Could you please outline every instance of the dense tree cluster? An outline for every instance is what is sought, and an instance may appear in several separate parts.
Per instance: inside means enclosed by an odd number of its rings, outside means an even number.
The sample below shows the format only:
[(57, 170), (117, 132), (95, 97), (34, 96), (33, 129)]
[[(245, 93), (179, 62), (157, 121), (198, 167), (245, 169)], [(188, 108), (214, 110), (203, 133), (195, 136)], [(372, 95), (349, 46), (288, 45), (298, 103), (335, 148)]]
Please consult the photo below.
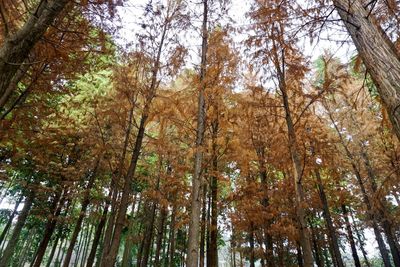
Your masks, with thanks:
[[(124, 25), (123, 6), (135, 5), (135, 1), (109, 0), (2, 0), (0, 4), (0, 267), (15, 266), (102, 266), (170, 267), (175, 266), (305, 266), (357, 266), (400, 266), (400, 108), (400, 2), (394, 1), (332, 0), (334, 1), (250, 0), (249, 10), (244, 15), (249, 24), (237, 26), (229, 17), (231, 1), (150, 0), (136, 5), (137, 25), (132, 31), (132, 44), (120, 46), (118, 25)], [(312, 62), (304, 46), (318, 45), (323, 35), (338, 35), (344, 30), (354, 46), (356, 52), (351, 58), (337, 57), (333, 51), (327, 51)]]

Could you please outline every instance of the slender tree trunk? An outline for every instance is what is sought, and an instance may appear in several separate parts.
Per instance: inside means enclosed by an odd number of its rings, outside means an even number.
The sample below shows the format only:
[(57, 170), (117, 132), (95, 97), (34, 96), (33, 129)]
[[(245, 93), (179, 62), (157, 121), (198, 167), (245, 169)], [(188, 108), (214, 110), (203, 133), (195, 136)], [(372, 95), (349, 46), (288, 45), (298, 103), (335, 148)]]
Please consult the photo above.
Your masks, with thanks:
[(316, 235), (315, 230), (311, 223), (309, 223), (310, 225), (311, 234), (313, 246), (314, 248), (314, 254), (315, 262), (318, 267), (324, 267), (323, 262), (321, 258), (319, 247)]
[(367, 267), (371, 267), (371, 263), (370, 265), (367, 255), (367, 251), (366, 253), (364, 246), (364, 242), (365, 238), (362, 238), (363, 234), (364, 233), (360, 233), (360, 232), (358, 229), (353, 216), (352, 213), (351, 209), (350, 208), (350, 214), (353, 222), (354, 230), (356, 234), (359, 244), (360, 249), (363, 255), (364, 261)]
[(202, 149), (204, 138), (206, 110), (205, 109), (205, 96), (204, 96), (206, 84), (205, 84), (208, 38), (208, 0), (203, 0), (203, 14), (202, 37), (202, 45), (200, 75), (200, 87), (198, 97), (197, 126), (195, 149), (196, 148), (195, 156), (194, 171), (192, 181), (191, 204), (189, 227), (187, 262), (187, 267), (198, 267), (199, 240), (200, 216), (201, 211), (202, 181), (201, 175), (203, 154)]
[(157, 54), (153, 68), (150, 88), (147, 96), (146, 97), (139, 125), (138, 133), (137, 134), (129, 168), (126, 176), (125, 177), (119, 208), (116, 217), (113, 236), (109, 250), (104, 253), (103, 254), (100, 266), (103, 267), (109, 267), (114, 265), (117, 255), (119, 247), (127, 209), (129, 202), (131, 191), (131, 184), (133, 177), (134, 179), (137, 163), (139, 158), (144, 137), (146, 123), (149, 116), (151, 103), (155, 96), (158, 85), (157, 79), (160, 66), (161, 55), (165, 40), (168, 28), (169, 21), (164, 24), (161, 36)]
[(364, 184), (363, 180), (355, 162), (353, 154), (349, 150), (339, 129), (333, 118), (332, 114), (326, 106), (326, 110), (328, 111), (328, 115), (331, 121), (332, 122), (340, 140), (341, 144), (344, 149), (349, 160), (358, 183), (361, 190), (362, 196), (363, 201), (367, 208), (367, 213), (368, 219), (372, 222), (372, 226), (374, 231), (379, 248), (385, 267), (390, 267), (391, 265), (389, 256), (387, 251), (386, 246), (383, 240), (381, 232), (377, 223), (377, 217), (373, 209)]
[(377, 216), (381, 223), (382, 227), (387, 239), (392, 256), (393, 260), (395, 266), (400, 266), (400, 254), (398, 248), (398, 242), (396, 237), (394, 234), (392, 225), (390, 220), (385, 214), (384, 209), (386, 209), (387, 204), (385, 199), (383, 199), (378, 195), (376, 181), (376, 176), (364, 146), (361, 143), (361, 148), (362, 150), (361, 155), (364, 161), (365, 166), (367, 170), (367, 175), (370, 181), (371, 186), (372, 190), (378, 201), (378, 207), (376, 207), (377, 211)]
[(51, 252), (48, 258), (47, 262), (46, 267), (50, 267), (54, 258), (55, 252), (57, 248), (57, 247), (60, 237), (58, 234), (56, 238), (54, 241), (53, 248), (52, 246)]
[(169, 265), (166, 266), (173, 267), (175, 266), (175, 226), (176, 220), (177, 204), (174, 202), (172, 210), (171, 218), (170, 235), (169, 237), (170, 241), (170, 249), (168, 253), (169, 253)]
[(95, 169), (90, 175), (89, 181), (85, 189), (84, 197), (81, 206), (81, 210), (71, 237), (68, 249), (63, 263), (63, 267), (68, 267), (70, 263), (71, 258), (75, 245), (76, 241), (81, 230), (83, 220), (85, 219), (87, 209), (90, 203), (90, 191), (93, 187), (96, 176), (96, 171), (99, 165), (100, 161), (98, 158)]
[(361, 265), (357, 251), (356, 246), (356, 245), (352, 231), (351, 226), (348, 215), (348, 212), (345, 205), (342, 205), (341, 207), (344, 219), (345, 219), (345, 222), (347, 234), (349, 241), (351, 249), (355, 267), (361, 267)]
[(100, 242), (101, 237), (104, 227), (106, 223), (108, 210), (109, 206), (109, 202), (106, 202), (100, 221), (96, 228), (94, 235), (90, 252), (86, 263), (86, 267), (92, 267), (95, 259), (97, 248)]
[(164, 233), (164, 226), (166, 218), (168, 214), (166, 207), (161, 207), (161, 209), (158, 227), (157, 231), (156, 246), (155, 259), (154, 263), (154, 267), (161, 267), (160, 262), (160, 257), (162, 248), (162, 244)]
[(299, 242), (295, 243), (297, 244), (297, 248), (296, 246), (297, 252), (297, 256), (298, 266), (300, 267), (304, 267), (302, 252), (301, 246)]
[(255, 248), (254, 227), (252, 222), (250, 222), (250, 231), (249, 235), (250, 251), (250, 267), (255, 267)]
[(218, 114), (218, 106), (216, 106), (217, 115), (216, 119), (212, 123), (212, 172), (210, 184), (210, 188), (211, 196), (210, 194), (211, 204), (211, 214), (210, 227), (209, 231), (210, 233), (209, 252), (207, 256), (209, 264), (208, 266), (218, 266), (218, 205), (217, 207), (218, 199), (218, 147), (217, 140), (219, 127)]
[(397, 136), (400, 140), (400, 111), (398, 107), (400, 106), (400, 59), (397, 51), (393, 44), (389, 39), (367, 7), (364, 7), (362, 1), (358, 0), (333, 0), (334, 5), (345, 25), (363, 61), (377, 88), (381, 98), (387, 110)]
[(36, 195), (32, 192), (30, 192), (26, 198), (25, 201), (24, 206), (20, 213), (18, 217), (18, 220), (14, 228), (13, 232), (9, 241), (7, 244), (7, 246), (3, 252), (0, 262), (0, 267), (8, 267), (16, 246), (22, 229), (25, 224), (27, 218), (30, 210), (32, 206), (34, 197)]
[(70, 1), (68, 0), (50, 0), (48, 1), (39, 1), (39, 5), (20, 30), (9, 36), (4, 41), (0, 48), (0, 97), (3, 96), (21, 65), (28, 57), (31, 51), (44, 35), (48, 28), (64, 9)]
[(21, 255), (19, 260), (18, 261), (18, 265), (15, 266), (23, 267), (25, 264), (25, 263), (27, 260), (29, 253), (34, 242), (32, 242), (34, 239), (36, 235), (36, 229), (27, 229), (30, 230), (30, 234), (23, 247)]
[(340, 267), (344, 267), (343, 261), (341, 255), (339, 245), (339, 243), (336, 232), (329, 209), (328, 202), (322, 182), (319, 170), (315, 168), (315, 175), (317, 179), (318, 192), (319, 192), (320, 199), (323, 207), (323, 216), (326, 222), (327, 230), (328, 230), (329, 242), (331, 248), (333, 253), (332, 258), (335, 263), (336, 266)]
[(52, 212), (51, 216), (49, 218), (45, 228), (44, 235), (39, 245), (36, 255), (34, 263), (32, 266), (35, 267), (40, 267), (41, 264), (45, 254), (45, 252), (50, 241), (51, 237), (54, 232), (55, 228), (56, 228), (57, 220), (62, 210), (64, 203), (66, 193), (65, 189), (63, 193), (59, 192), (57, 192), (52, 205), (53, 205)]
[(67, 239), (62, 239), (60, 244), (57, 250), (57, 253), (56, 258), (54, 263), (54, 267), (57, 267), (61, 265), (61, 263), (62, 263), (60, 258), (62, 250), (64, 246), (64, 240), (66, 243)]
[(14, 218), (17, 213), (18, 209), (19, 206), (22, 200), (22, 197), (20, 197), (15, 204), (14, 208), (8, 219), (7, 223), (2, 232), (0, 236), (0, 245), (2, 244), (4, 240), (6, 235), (12, 224)]
[[(132, 264), (132, 248), (134, 243), (133, 242), (134, 228), (137, 217), (136, 215), (135, 217), (135, 212), (136, 200), (137, 196), (136, 194), (133, 202), (131, 216), (128, 228), (128, 233), (125, 240), (125, 245), (123, 255), (122, 263), (121, 267), (130, 267)], [(138, 212), (139, 212), (141, 204), (141, 200), (142, 198), (140, 196), (138, 203)]]
[(87, 225), (88, 223), (87, 229), (88, 227), (87, 232), (84, 244), (82, 253), (81, 262), (79, 266), (84, 266), (84, 265), (87, 255), (88, 248), (89, 244), (92, 234), (93, 227), (88, 221)]
[(205, 257), (206, 229), (208, 224), (207, 219), (207, 185), (205, 184), (203, 185), (202, 208), (201, 222), (200, 235), (200, 239), (199, 258), (199, 267), (204, 267), (205, 261)]
[(298, 148), (297, 139), (295, 130), (290, 109), (284, 70), (285, 70), (285, 60), (284, 49), (282, 52), (282, 64), (278, 55), (276, 55), (275, 65), (278, 75), (279, 83), (279, 87), (282, 94), (283, 103), (286, 116), (285, 117), (288, 131), (289, 149), (291, 155), (294, 173), (294, 184), (296, 195), (296, 211), (298, 220), (299, 228), (300, 242), (302, 250), (304, 263), (305, 267), (313, 267), (313, 259), (310, 239), (305, 217), (306, 215), (303, 206), (305, 201), (304, 188), (303, 190), (302, 177), (303, 170)]

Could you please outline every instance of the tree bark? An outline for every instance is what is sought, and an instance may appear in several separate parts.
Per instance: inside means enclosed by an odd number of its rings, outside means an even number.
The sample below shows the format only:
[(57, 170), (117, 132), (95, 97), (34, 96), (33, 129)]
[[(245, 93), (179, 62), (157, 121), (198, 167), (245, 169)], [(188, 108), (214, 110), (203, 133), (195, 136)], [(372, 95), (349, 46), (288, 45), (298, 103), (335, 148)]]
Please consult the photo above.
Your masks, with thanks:
[(345, 25), (363, 61), (377, 88), (381, 98), (387, 110), (397, 136), (400, 140), (400, 58), (393, 44), (378, 23), (371, 12), (364, 7), (362, 1), (358, 0), (333, 0), (334, 5)]
[(367, 218), (371, 221), (374, 232), (378, 245), (385, 267), (390, 267), (391, 265), (390, 260), (381, 232), (377, 223), (377, 217), (373, 209), (365, 187), (364, 182), (361, 176), (359, 169), (358, 169), (353, 155), (350, 150), (349, 150), (339, 129), (333, 118), (331, 111), (326, 107), (330, 119), (340, 140), (340, 142), (346, 153), (346, 155), (349, 160), (358, 183), (361, 190), (362, 196), (363, 201), (366, 206), (367, 210)]
[(175, 265), (175, 229), (176, 219), (177, 205), (175, 202), (173, 205), (171, 217), (170, 230), (170, 237), (169, 235), (170, 243), (169, 258), (169, 264), (166, 266), (170, 267), (174, 267)]
[(329, 242), (333, 253), (332, 258), (334, 262), (335, 260), (335, 265), (339, 267), (344, 267), (343, 261), (341, 255), (339, 245), (339, 243), (334, 225), (333, 224), (332, 218), (330, 212), (327, 198), (325, 192), (324, 186), (323, 186), (319, 170), (315, 168), (315, 175), (317, 179), (317, 182), (318, 190), (320, 198), (323, 208), (323, 216), (326, 222), (327, 230), (328, 230)]
[(351, 226), (348, 215), (348, 212), (345, 205), (341, 205), (341, 207), (344, 219), (345, 219), (345, 222), (347, 234), (351, 249), (355, 267), (361, 267), (361, 265), (357, 251), (356, 246), (356, 245), (352, 231)]
[(162, 248), (162, 244), (164, 233), (164, 226), (166, 218), (168, 214), (166, 207), (161, 207), (161, 210), (159, 219), (159, 223), (157, 229), (156, 248), (155, 256), (154, 267), (161, 267), (160, 262), (160, 257)]
[(83, 219), (84, 219), (86, 215), (86, 211), (90, 203), (90, 191), (92, 188), (94, 184), (96, 176), (97, 169), (99, 165), (100, 161), (100, 157), (96, 163), (96, 165), (93, 171), (88, 175), (90, 175), (88, 183), (85, 189), (83, 200), (81, 206), (81, 210), (71, 237), (68, 249), (63, 263), (63, 267), (68, 267), (70, 263), (71, 258), (76, 241), (81, 230)]
[(210, 188), (211, 212), (210, 229), (209, 230), (210, 234), (210, 238), (209, 247), (207, 258), (209, 258), (209, 266), (218, 266), (218, 208), (217, 204), (218, 198), (218, 146), (217, 141), (219, 125), (218, 116), (218, 105), (216, 108), (217, 113), (217, 117), (212, 123), (212, 172), (210, 184)]
[(104, 227), (106, 223), (108, 210), (109, 206), (109, 202), (106, 202), (100, 221), (96, 228), (94, 235), (90, 252), (86, 263), (86, 267), (92, 267), (95, 259), (97, 248), (100, 242), (101, 237)]
[(202, 208), (201, 220), (200, 233), (200, 238), (199, 259), (199, 267), (204, 267), (205, 261), (205, 255), (206, 237), (207, 239), (206, 232), (208, 223), (207, 218), (207, 185), (205, 184), (203, 185)]
[(302, 181), (302, 175), (303, 171), (300, 157), (298, 147), (296, 134), (290, 109), (285, 76), (285, 60), (284, 49), (282, 52), (282, 63), (277, 53), (275, 56), (275, 67), (278, 73), (279, 87), (282, 94), (282, 98), (286, 116), (285, 117), (288, 131), (289, 149), (292, 159), (294, 175), (294, 184), (296, 195), (296, 210), (299, 227), (300, 240), (303, 256), (303, 263), (305, 267), (313, 267), (313, 259), (309, 233), (305, 218), (306, 215), (303, 207), (305, 200), (304, 191)]
[(0, 49), (0, 97), (3, 97), (10, 85), (13, 78), (20, 67), (27, 58), (34, 47), (44, 35), (48, 28), (65, 8), (70, 1), (71, 0), (51, 0), (47, 1), (39, 1), (38, 7), (36, 9), (23, 26), (14, 34), (5, 39)]
[(208, 40), (208, 0), (203, 0), (203, 12), (202, 35), (201, 61), (200, 72), (200, 85), (198, 97), (197, 125), (195, 149), (196, 149), (194, 161), (194, 171), (192, 181), (191, 203), (191, 207), (189, 225), (188, 250), (187, 261), (187, 267), (198, 267), (199, 239), (200, 217), (201, 210), (202, 180), (201, 174), (202, 170), (202, 164), (203, 154), (202, 149), (204, 138), (206, 113), (205, 106), (205, 96), (204, 96), (206, 84), (205, 82)]
[(44, 235), (39, 245), (34, 262), (32, 266), (35, 267), (40, 267), (41, 264), (45, 254), (45, 252), (50, 241), (51, 237), (54, 232), (55, 228), (56, 228), (57, 220), (62, 210), (64, 203), (66, 193), (65, 189), (64, 192), (57, 192), (52, 204), (52, 212), (49, 217), (48, 221), (45, 228)]

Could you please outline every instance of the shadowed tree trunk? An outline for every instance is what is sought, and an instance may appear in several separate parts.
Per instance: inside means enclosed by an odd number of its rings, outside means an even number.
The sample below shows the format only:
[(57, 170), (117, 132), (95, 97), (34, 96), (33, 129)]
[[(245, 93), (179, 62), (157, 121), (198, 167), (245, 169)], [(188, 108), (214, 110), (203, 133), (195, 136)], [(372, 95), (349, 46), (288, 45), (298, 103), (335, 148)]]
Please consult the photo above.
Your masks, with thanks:
[(341, 207), (344, 219), (345, 219), (346, 230), (352, 253), (353, 260), (354, 260), (355, 267), (361, 267), (361, 264), (358, 255), (356, 247), (356, 245), (352, 231), (351, 226), (348, 215), (348, 213), (347, 209), (345, 205), (342, 205)]
[(353, 172), (356, 177), (358, 183), (361, 190), (362, 196), (363, 201), (366, 206), (367, 210), (367, 216), (369, 221), (371, 221), (374, 232), (378, 245), (385, 267), (390, 267), (391, 265), (390, 260), (387, 249), (377, 222), (377, 217), (373, 209), (365, 187), (364, 182), (361, 176), (360, 172), (354, 159), (354, 156), (348, 148), (344, 140), (344, 138), (333, 117), (331, 112), (328, 107), (324, 106), (328, 112), (328, 115), (330, 119), (339, 138), (341, 144), (345, 151), (346, 155), (349, 160), (353, 170)]
[[(49, 27), (60, 13), (65, 9), (70, 0), (49, 0), (47, 1), (39, 1), (38, 7), (34, 11), (23, 26), (13, 34), (6, 38), (0, 48), (0, 99), (6, 92), (7, 88), (9, 88), (11, 82), (23, 63), (28, 57), (31, 51), (43, 36)], [(14, 80), (15, 83), (20, 82)]]
[(197, 126), (195, 147), (196, 149), (194, 162), (194, 171), (192, 181), (191, 204), (189, 227), (187, 262), (187, 267), (198, 267), (199, 243), (200, 217), (201, 212), (202, 180), (201, 175), (203, 154), (202, 149), (204, 138), (206, 110), (205, 109), (205, 98), (204, 93), (206, 85), (205, 83), (208, 36), (208, 0), (203, 0), (203, 12), (202, 35), (201, 61), (200, 72), (200, 87), (198, 97)]
[(344, 267), (343, 261), (341, 255), (339, 245), (339, 243), (336, 232), (329, 209), (328, 202), (322, 182), (320, 173), (318, 169), (315, 169), (315, 175), (317, 179), (318, 192), (319, 192), (320, 199), (322, 203), (323, 209), (323, 216), (325, 220), (328, 232), (329, 242), (331, 249), (333, 253), (332, 258), (334, 262), (335, 260), (335, 266), (342, 267)]
[(90, 203), (90, 191), (93, 187), (96, 176), (97, 169), (99, 165), (100, 161), (100, 157), (99, 159), (97, 159), (96, 165), (94, 169), (89, 175), (90, 175), (88, 183), (85, 189), (83, 200), (81, 206), (81, 210), (71, 237), (68, 249), (63, 263), (63, 267), (68, 267), (70, 262), (74, 247), (82, 226), (83, 219), (84, 219), (86, 215), (86, 211)]
[(363, 6), (363, 2), (359, 0), (333, 0), (334, 5), (345, 25), (362, 59), (378, 90), (380, 96), (387, 110), (397, 136), (400, 140), (400, 58), (394, 46), (369, 10)]
[(6, 226), (4, 228), (0, 237), (0, 245), (2, 244), (4, 240), (6, 235), (12, 224), (12, 222), (14, 218), (17, 213), (18, 208), (22, 200), (22, 197), (20, 197), (15, 204), (14, 208), (8, 219)]
[(64, 200), (68, 190), (64, 189), (58, 192), (57, 192), (52, 204), (52, 211), (49, 218), (45, 228), (44, 235), (39, 245), (34, 262), (32, 266), (35, 267), (40, 267), (41, 264), (43, 260), (45, 253), (45, 252), (50, 241), (52, 235), (56, 227), (57, 221), (58, 218), (61, 212), (64, 205)]

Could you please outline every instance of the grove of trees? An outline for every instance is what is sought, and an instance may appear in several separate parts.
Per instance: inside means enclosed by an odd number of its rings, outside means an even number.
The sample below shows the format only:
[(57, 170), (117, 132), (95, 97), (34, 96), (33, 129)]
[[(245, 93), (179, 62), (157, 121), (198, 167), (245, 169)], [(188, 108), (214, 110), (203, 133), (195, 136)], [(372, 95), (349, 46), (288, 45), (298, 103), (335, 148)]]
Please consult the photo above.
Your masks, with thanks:
[[(171, 267), (238, 266), (399, 267), (400, 261), (400, 2), (396, 0), (247, 0), (0, 0), (0, 267), (138, 266)], [(345, 55), (335, 53), (342, 47), (349, 47), (351, 51)], [(317, 49), (327, 43), (332, 49)], [(240, 15), (245, 23), (234, 21)]]

